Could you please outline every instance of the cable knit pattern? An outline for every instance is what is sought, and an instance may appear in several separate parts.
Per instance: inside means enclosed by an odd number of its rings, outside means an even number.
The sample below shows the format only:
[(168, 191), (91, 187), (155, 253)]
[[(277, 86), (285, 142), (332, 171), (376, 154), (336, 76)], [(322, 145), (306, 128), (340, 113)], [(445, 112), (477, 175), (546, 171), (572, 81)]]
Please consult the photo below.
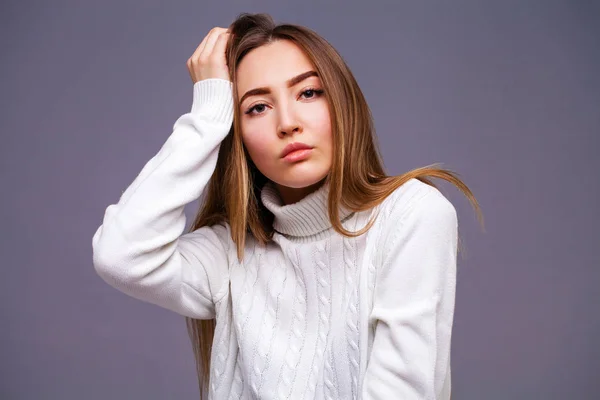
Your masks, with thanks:
[(214, 392), (216, 388), (221, 381), (222, 376), (225, 369), (225, 362), (228, 355), (228, 349), (225, 345), (227, 336), (223, 333), (229, 331), (229, 318), (222, 318), (218, 321), (222, 321), (215, 329), (215, 337), (220, 339), (213, 346), (215, 356), (211, 357), (212, 368), (211, 371), (211, 390)]
[[(316, 244), (317, 253), (315, 254), (316, 270), (318, 309), (318, 326), (317, 341), (314, 353), (311, 371), (309, 377), (307, 390), (303, 398), (308, 399), (315, 398), (314, 393), (316, 388), (317, 378), (319, 373), (327, 339), (329, 328), (331, 306), (329, 301), (331, 288), (330, 284), (328, 259), (327, 254), (329, 250), (329, 239)], [(331, 374), (330, 368), (325, 372)]]
[[(229, 398), (232, 399), (238, 399), (236, 400), (242, 399), (243, 393), (243, 387), (244, 383), (241, 368), (242, 362), (239, 351), (237, 354), (237, 358), (234, 372), (233, 383), (231, 388), (231, 392)], [(213, 398), (216, 398), (214, 392), (213, 394)]]
[(450, 342), (454, 307), (457, 231), (456, 210), (438, 190), (414, 179), (405, 183), (373, 210), (354, 212), (340, 206), (339, 213), (342, 226), (353, 231), (363, 228), (371, 216), (379, 213), (370, 231), (356, 238), (345, 238), (334, 231), (327, 212), (329, 191), (327, 182), (298, 202), (285, 205), (272, 182), (261, 188), (260, 201), (273, 216), (274, 238), (262, 246), (251, 237), (246, 241), (243, 261), (238, 259), (227, 222), (186, 233), (185, 205), (203, 196), (216, 164), (220, 144), (229, 132), (233, 119), (232, 82), (212, 78), (194, 84), (192, 110), (178, 118), (164, 145), (145, 166), (115, 204), (109, 205), (92, 241), (94, 269), (104, 281), (130, 296), (196, 319), (217, 319), (212, 352), (208, 395), (210, 400), (245, 399), (359, 399), (363, 400), (420, 399), (448, 400), (450, 396)]
[(278, 376), (278, 389), (277, 391), (279, 399), (290, 399), (292, 386), (295, 380), (297, 370), (304, 344), (305, 333), (307, 329), (307, 320), (304, 312), (306, 301), (306, 288), (300, 267), (300, 259), (297, 250), (287, 254), (292, 263), (297, 283), (295, 289), (294, 298), (291, 315), (292, 317), (291, 328), (288, 332), (287, 346), (288, 350)]
[[(248, 364), (252, 369), (252, 374), (251, 385), (254, 393), (259, 397), (259, 393), (258, 385), (260, 384), (259, 379), (262, 374), (263, 366), (265, 361), (262, 355), (261, 346), (268, 345), (268, 342), (262, 341), (254, 340), (252, 344), (252, 356)], [(258, 325), (258, 337), (267, 337), (263, 331), (266, 325), (270, 323), (268, 319), (269, 314), (272, 312), (269, 303), (269, 299), (274, 288), (273, 279), (275, 275), (274, 266), (272, 266), (268, 276), (264, 297), (263, 310)], [(263, 263), (258, 267), (262, 270), (268, 266)], [(246, 321), (249, 321), (250, 315), (249, 313)], [(253, 296), (254, 299), (259, 296)], [(242, 329), (245, 329), (246, 325)], [(242, 330), (242, 336), (244, 331)]]
[[(236, 356), (236, 362), (230, 398), (233, 399), (241, 399), (243, 395), (243, 390), (245, 381), (241, 369), (242, 362), (241, 355), (238, 348)], [(242, 302), (247, 295), (247, 291), (248, 277), (252, 275), (248, 273), (248, 269), (245, 268), (244, 265), (236, 261), (232, 267), (239, 271), (244, 276), (242, 285), (246, 290), (241, 297), (241, 301), (237, 304), (243, 304)], [(250, 264), (254, 262), (259, 252), (254, 245), (253, 251), (250, 252), (244, 261)], [(237, 315), (242, 315), (241, 307), (237, 306)], [(238, 323), (237, 329), (238, 331), (242, 328)]]
[(357, 382), (359, 366), (359, 341), (358, 318), (359, 306), (357, 301), (358, 287), (354, 285), (355, 279), (355, 275), (357, 272), (357, 252), (355, 246), (355, 242), (349, 238), (343, 238), (344, 246), (344, 264), (346, 268), (346, 286), (344, 304), (347, 304), (346, 330), (347, 354), (350, 370), (352, 399), (357, 398), (357, 391), (358, 389)]
[[(216, 318), (217, 320), (217, 325), (215, 329), (214, 337), (217, 339), (213, 341), (213, 347), (211, 357), (210, 391), (210, 392), (214, 394), (217, 387), (221, 384), (226, 368), (226, 361), (230, 354), (229, 353), (228, 338), (229, 336), (231, 319), (229, 315), (231, 309), (227, 307), (223, 311), (224, 316), (217, 312)], [(229, 300), (227, 297), (222, 300), (226, 302)], [(236, 267), (233, 264), (232, 267)]]
[(325, 369), (326, 373), (323, 378), (324, 386), (324, 399), (329, 400), (340, 398), (337, 392), (337, 388), (338, 384), (337, 373), (334, 366), (335, 364), (334, 353), (328, 349), (325, 356)]
[[(256, 322), (253, 312), (255, 305), (261, 298), (253, 292), (258, 288), (257, 284), (261, 275), (263, 265), (262, 262), (264, 255), (260, 250), (257, 256), (257, 265), (246, 266), (250, 279), (246, 283), (243, 294), (240, 298), (239, 305), (239, 318), (242, 322), (237, 328), (240, 340), (241, 349), (247, 351), (242, 351), (242, 356), (247, 375), (245, 380), (251, 388), (254, 395), (257, 393), (256, 374), (256, 366), (251, 363), (254, 358), (257, 341), (260, 334), (251, 335), (246, 333), (248, 328), (260, 330), (262, 327), (261, 323), (264, 317), (264, 311), (261, 312)], [(261, 305), (256, 304), (257, 307)]]
[(288, 269), (285, 269), (285, 275), (283, 281), (283, 283), (277, 293), (276, 297), (276, 301), (273, 307), (273, 302), (271, 302), (267, 309), (267, 324), (272, 332), (269, 340), (267, 349), (258, 348), (258, 353), (261, 358), (265, 358), (264, 366), (260, 370), (260, 379), (258, 393), (258, 397), (261, 398), (261, 389), (264, 382), (264, 375), (265, 371), (269, 365), (270, 358), (272, 355), (271, 351), (277, 329), (280, 322), (279, 314), (281, 297), (287, 278)]

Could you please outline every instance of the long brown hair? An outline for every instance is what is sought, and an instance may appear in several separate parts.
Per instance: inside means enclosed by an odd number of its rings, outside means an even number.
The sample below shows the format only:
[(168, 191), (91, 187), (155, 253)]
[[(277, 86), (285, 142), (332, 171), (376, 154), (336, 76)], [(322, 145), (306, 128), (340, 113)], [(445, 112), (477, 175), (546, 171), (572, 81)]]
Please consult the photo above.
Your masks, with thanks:
[[(268, 180), (254, 165), (243, 145), (240, 124), (240, 111), (237, 103), (236, 70), (242, 58), (251, 50), (278, 40), (288, 40), (300, 47), (313, 63), (322, 83), (329, 107), (333, 140), (333, 158), (331, 170), (326, 179), (330, 185), (328, 202), (329, 218), (336, 232), (347, 237), (355, 237), (361, 235), (371, 228), (374, 218), (361, 231), (353, 232), (344, 229), (339, 218), (339, 204), (357, 212), (368, 210), (380, 204), (385, 198), (410, 179), (415, 178), (434, 187), (438, 187), (429, 179), (439, 178), (454, 184), (468, 199), (476, 211), (479, 220), (483, 227), (483, 218), (477, 201), (469, 188), (459, 179), (458, 174), (434, 164), (413, 170), (399, 176), (386, 176), (379, 151), (370, 109), (353, 75), (340, 55), (327, 41), (308, 28), (290, 24), (276, 25), (268, 14), (241, 14), (229, 27), (232, 34), (227, 47), (227, 60), (233, 85), (234, 107), (234, 123), (229, 133), (221, 143), (216, 168), (208, 184), (204, 201), (189, 231), (225, 222), (230, 226), (232, 239), (236, 246), (238, 259), (242, 260), (246, 235), (250, 235), (263, 245), (273, 236), (273, 215), (259, 202), (261, 188)], [(210, 373), (210, 356), (216, 320), (199, 320), (186, 317), (187, 327), (195, 354), (201, 400), (208, 385)]]

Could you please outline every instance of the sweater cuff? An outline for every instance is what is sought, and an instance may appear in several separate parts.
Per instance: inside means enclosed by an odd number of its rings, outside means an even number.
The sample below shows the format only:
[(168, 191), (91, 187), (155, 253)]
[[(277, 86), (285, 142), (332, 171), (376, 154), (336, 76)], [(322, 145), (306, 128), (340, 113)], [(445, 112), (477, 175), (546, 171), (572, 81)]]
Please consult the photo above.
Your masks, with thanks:
[(214, 78), (201, 80), (195, 83), (193, 87), (193, 100), (191, 114), (201, 114), (206, 117), (217, 122), (227, 123), (231, 124), (233, 119), (233, 105), (232, 84), (229, 80)]

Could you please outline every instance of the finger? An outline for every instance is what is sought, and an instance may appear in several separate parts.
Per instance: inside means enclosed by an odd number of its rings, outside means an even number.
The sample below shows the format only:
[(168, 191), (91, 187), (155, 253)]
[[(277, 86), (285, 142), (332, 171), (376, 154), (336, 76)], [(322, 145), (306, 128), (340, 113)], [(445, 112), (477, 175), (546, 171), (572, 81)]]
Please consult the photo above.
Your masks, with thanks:
[(204, 47), (200, 53), (199, 52), (199, 57), (209, 57), (213, 50), (213, 48), (219, 36), (219, 34), (226, 31), (227, 30), (223, 28), (219, 28), (210, 32), (210, 34), (208, 35), (206, 43)]
[(213, 49), (212, 56), (220, 60), (226, 65), (226, 53), (225, 55), (226, 48), (230, 34), (229, 32), (222, 32), (218, 37)]
[(206, 34), (202, 41), (196, 49), (190, 58), (193, 59), (197, 59), (205, 47), (208, 40), (211, 35), (212, 34), (217, 30), (223, 28), (215, 27), (214, 27)]
[(193, 59), (197, 58), (204, 48), (209, 35), (208, 33), (203, 39), (202, 41), (192, 54), (190, 58)]

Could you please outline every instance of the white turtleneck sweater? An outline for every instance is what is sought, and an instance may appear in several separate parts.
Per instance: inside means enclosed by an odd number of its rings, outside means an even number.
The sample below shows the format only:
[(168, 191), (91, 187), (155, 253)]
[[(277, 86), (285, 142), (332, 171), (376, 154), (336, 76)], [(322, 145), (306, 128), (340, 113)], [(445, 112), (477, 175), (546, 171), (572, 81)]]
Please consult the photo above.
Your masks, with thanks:
[(213, 78), (194, 84), (192, 110), (178, 118), (164, 146), (146, 165), (116, 203), (107, 207), (103, 221), (93, 237), (93, 260), (96, 271), (107, 283), (130, 296), (164, 307), (182, 315), (199, 319), (217, 318), (211, 361), (209, 395), (210, 399), (450, 399), (450, 349), (456, 282), (457, 218), (454, 206), (436, 189), (414, 179), (401, 186), (380, 205), (368, 212), (352, 213), (342, 207), (341, 216), (345, 229), (359, 230), (377, 213), (376, 222), (368, 232), (356, 238), (345, 238), (334, 231), (327, 216), (327, 184), (295, 204), (283, 205), (276, 189), (268, 183), (261, 192), (261, 201), (275, 215), (273, 240), (264, 248), (251, 239), (246, 243), (244, 261), (238, 262), (228, 223), (185, 233), (184, 206), (200, 197), (216, 165), (219, 146), (232, 125), (233, 109), (231, 82)]

